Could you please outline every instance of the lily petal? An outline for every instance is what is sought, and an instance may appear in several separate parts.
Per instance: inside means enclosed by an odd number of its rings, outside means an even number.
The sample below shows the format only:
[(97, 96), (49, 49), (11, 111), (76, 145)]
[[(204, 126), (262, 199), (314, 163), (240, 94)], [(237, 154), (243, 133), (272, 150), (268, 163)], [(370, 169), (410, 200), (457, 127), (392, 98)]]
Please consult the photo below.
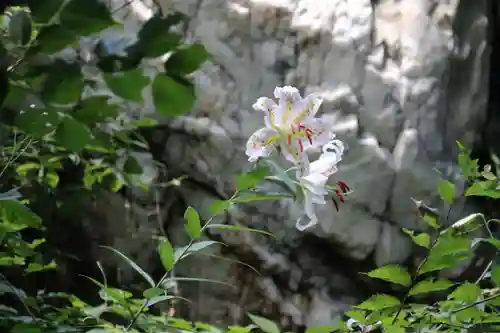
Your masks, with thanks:
[(249, 161), (252, 162), (256, 161), (260, 157), (266, 157), (270, 155), (276, 147), (278, 141), (280, 136), (278, 132), (271, 128), (265, 127), (258, 130), (251, 135), (247, 142), (245, 154), (249, 157)]
[[(305, 216), (301, 216), (297, 221), (296, 223), (296, 227), (299, 231), (303, 231), (315, 225), (319, 222), (316, 214), (314, 210), (314, 204), (312, 198), (312, 197), (307, 194), (305, 196), (304, 209), (305, 207)], [(301, 223), (307, 219), (310, 220), (305, 224)]]
[(294, 124), (306, 121), (314, 117), (317, 113), (323, 101), (323, 100), (317, 93), (308, 94), (304, 99), (299, 102), (295, 104), (295, 108), (293, 110), (293, 115), (290, 119), (290, 124)]
[(279, 126), (285, 128), (289, 128), (292, 123), (291, 121), (293, 118), (294, 111), (299, 104), (300, 106), (302, 99), (298, 89), (294, 87), (290, 86), (285, 86), (283, 87), (276, 87), (274, 91), (274, 95), (278, 100), (278, 111), (280, 114), (280, 121)]
[(259, 111), (261, 111), (265, 113), (265, 123), (267, 127), (272, 127), (277, 124), (276, 121), (276, 117), (275, 113), (278, 106), (272, 99), (265, 97), (260, 97), (252, 106), (254, 110)]
[(316, 118), (307, 120), (301, 124), (302, 132), (303, 134), (297, 139), (302, 141), (303, 150), (320, 147), (330, 142), (332, 138), (333, 131), (332, 127), (332, 123), (323, 119)]

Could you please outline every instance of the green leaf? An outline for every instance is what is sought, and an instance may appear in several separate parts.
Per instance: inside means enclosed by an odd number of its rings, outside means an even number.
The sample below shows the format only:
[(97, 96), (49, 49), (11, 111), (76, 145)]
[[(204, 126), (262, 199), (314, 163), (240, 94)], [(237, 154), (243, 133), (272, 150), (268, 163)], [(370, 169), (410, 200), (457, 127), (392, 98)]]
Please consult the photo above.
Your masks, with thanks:
[(237, 176), (236, 181), (236, 187), (238, 191), (241, 191), (253, 188), (257, 185), (268, 176), (269, 172), (269, 168), (265, 167), (261, 167), (255, 169), (251, 171)]
[(468, 302), (474, 302), (478, 300), (478, 298), (481, 294), (481, 288), (476, 284), (468, 282), (465, 282), (456, 288), (448, 297), (448, 299), (458, 300)]
[(420, 233), (417, 235), (415, 235), (415, 231), (404, 228), (403, 227), (403, 232), (404, 232), (410, 236), (414, 243), (415, 243), (420, 246), (427, 248), (429, 248), (430, 244), (430, 238), (429, 234), (425, 233)]
[(16, 44), (25, 45), (30, 41), (32, 32), (32, 22), (30, 14), (22, 9), (15, 12), (11, 17), (9, 23), (9, 36)]
[(143, 70), (140, 68), (122, 72), (110, 73), (103, 73), (104, 80), (109, 89), (116, 95), (124, 99), (141, 103), (143, 102), (142, 93), (143, 89), (150, 83), (150, 79), (143, 74)]
[(54, 110), (46, 109), (29, 108), (21, 111), (17, 116), (15, 120), (15, 124), (24, 131), (35, 138), (40, 138), (47, 134), (55, 131), (60, 121), (58, 112)]
[(145, 298), (150, 299), (155, 297), (160, 296), (165, 294), (165, 290), (161, 288), (155, 287), (154, 286), (151, 288), (147, 288), (149, 289), (144, 290), (143, 295)]
[(272, 321), (268, 319), (248, 313), (248, 315), (252, 322), (260, 328), (263, 332), (268, 333), (280, 333), (280, 330), (278, 326)]
[(94, 127), (98, 123), (105, 121), (109, 119), (114, 119), (119, 115), (118, 109), (118, 105), (108, 103), (110, 96), (92, 96), (81, 101), (74, 109), (72, 115), (75, 119), (89, 126)]
[(484, 181), (474, 182), (465, 192), (465, 196), (482, 196), (489, 197), (495, 199), (499, 199), (500, 197), (500, 191), (496, 190), (496, 181), (486, 180), (488, 181)]
[(192, 239), (196, 239), (200, 237), (201, 235), (201, 226), (200, 217), (197, 211), (192, 207), (188, 207), (185, 212), (184, 214), (184, 218), (186, 221), (186, 229)]
[(152, 91), (153, 101), (157, 111), (164, 115), (171, 116), (182, 115), (192, 110), (195, 100), (193, 92), (191, 88), (183, 84), (177, 82), (171, 78), (163, 74), (159, 73), (154, 80), (152, 86)]
[(174, 266), (175, 261), (174, 254), (174, 250), (168, 239), (164, 238), (161, 242), (159, 246), (159, 252), (161, 261), (166, 271), (171, 271)]
[(173, 74), (183, 76), (191, 73), (199, 69), (202, 64), (209, 59), (209, 55), (204, 46), (200, 44), (191, 44), (183, 47), (179, 49), (173, 54), (169, 57), (165, 63), (165, 69), (168, 74)]
[(357, 306), (353, 306), (356, 308), (368, 310), (380, 310), (400, 305), (400, 301), (393, 296), (388, 295), (384, 294), (376, 294)]
[(423, 264), (419, 272), (419, 275), (434, 271), (441, 270), (448, 268), (451, 268), (456, 266), (462, 262), (470, 258), (470, 254), (449, 254), (451, 255), (435, 256), (429, 256), (428, 260)]
[(445, 180), (441, 180), (439, 184), (438, 185), (438, 191), (441, 199), (448, 202), (452, 203), (454, 199), (455, 195), (455, 184), (454, 184), (449, 181)]
[(261, 233), (272, 237), (276, 237), (273, 234), (263, 230), (251, 228), (248, 228), (235, 225), (223, 224), (210, 224), (206, 227), (209, 229), (224, 229), (234, 231), (248, 231), (252, 232)]
[(398, 265), (392, 264), (375, 269), (366, 274), (373, 278), (377, 278), (386, 281), (405, 286), (409, 286), (412, 282), (411, 277), (407, 270)]
[(92, 136), (90, 129), (85, 125), (80, 123), (73, 118), (65, 115), (57, 128), (55, 137), (58, 143), (63, 146), (69, 150), (74, 152), (78, 152), (91, 142)]
[(104, 4), (97, 0), (87, 0), (83, 1), (79, 0), (70, 0), (68, 4), (63, 9), (59, 16), (62, 25), (70, 29), (74, 32), (82, 36), (87, 36), (98, 32), (117, 24), (111, 17), (110, 13)]
[(59, 24), (53, 24), (42, 28), (35, 39), (35, 46), (29, 51), (33, 53), (38, 52), (48, 54), (56, 53), (73, 44), (78, 40), (78, 36), (71, 31), (66, 29)]
[(106, 246), (102, 246), (105, 248), (112, 251), (123, 259), (138, 273), (153, 287), (155, 286), (155, 283), (152, 277), (148, 274), (137, 264), (136, 263), (121, 252), (116, 249)]
[(144, 171), (143, 170), (140, 164), (134, 156), (130, 155), (126, 159), (123, 169), (124, 172), (128, 174), (140, 174)]
[[(220, 244), (224, 245), (223, 243), (214, 241), (201, 241), (193, 243), (187, 250), (187, 246), (181, 247), (175, 249), (175, 253), (174, 257), (176, 262), (192, 254), (200, 251), (208, 247), (213, 245)], [(182, 258), (181, 256), (182, 253)]]
[(65, 0), (46, 0), (42, 1), (38, 0), (30, 0), (26, 2), (29, 6), (31, 14), (33, 18), (36, 22), (45, 23), (49, 21), (59, 10), (62, 6)]
[(400, 326), (394, 325), (384, 325), (384, 329), (383, 332), (386, 333), (405, 333), (405, 329)]
[(28, 266), (25, 271), (28, 273), (32, 273), (44, 271), (53, 269), (57, 268), (57, 265), (54, 260), (49, 263), (50, 264), (44, 265), (37, 263), (29, 263)]
[(19, 202), (15, 200), (0, 200), (0, 210), (2, 213), (4, 218), (10, 222), (36, 228), (41, 226), (42, 224), (41, 218), (35, 214), (28, 208)]
[(83, 77), (80, 66), (77, 64), (70, 64), (62, 60), (56, 60), (43, 83), (43, 86), (41, 94), (42, 98), (46, 103), (55, 104), (71, 104), (75, 103), (80, 99), (84, 86)]
[(425, 280), (418, 283), (410, 290), (409, 295), (412, 296), (420, 294), (435, 292), (445, 290), (449, 288), (455, 284), (447, 280)]
[[(181, 43), (182, 39), (180, 35), (173, 33), (169, 31), (172, 26), (181, 22), (185, 17), (179, 13), (171, 14), (164, 18), (160, 12), (143, 24), (138, 34), (138, 42), (133, 45), (127, 50), (129, 54), (138, 54), (143, 57), (152, 58), (161, 56), (171, 51)], [(160, 34), (157, 32), (159, 31), (163, 32)]]
[(255, 201), (274, 200), (284, 199), (288, 198), (292, 198), (292, 196), (288, 194), (270, 194), (258, 192), (253, 192), (246, 194), (242, 194), (238, 196), (231, 201), (234, 203), (246, 203)]
[(217, 215), (224, 212), (230, 208), (231, 202), (227, 200), (214, 200), (211, 204), (209, 208), (210, 212), (214, 215)]
[(451, 254), (455, 254), (469, 251), (471, 242), (468, 236), (456, 236), (449, 232), (441, 234), (436, 244), (430, 253), (430, 256), (442, 256)]

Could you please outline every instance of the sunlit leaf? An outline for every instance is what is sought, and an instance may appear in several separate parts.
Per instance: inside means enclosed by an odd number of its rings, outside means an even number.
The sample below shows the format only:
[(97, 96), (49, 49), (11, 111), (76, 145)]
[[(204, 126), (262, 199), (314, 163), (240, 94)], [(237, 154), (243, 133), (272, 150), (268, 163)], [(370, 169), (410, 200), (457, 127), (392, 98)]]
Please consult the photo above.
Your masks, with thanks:
[(184, 218), (186, 221), (186, 229), (189, 234), (191, 238), (196, 239), (200, 237), (201, 235), (201, 226), (200, 217), (198, 213), (194, 208), (190, 207), (188, 207), (185, 212), (184, 214)]
[(373, 278), (377, 278), (386, 281), (398, 284), (405, 286), (409, 286), (412, 282), (411, 277), (407, 270), (398, 265), (393, 264), (389, 265), (375, 269), (366, 274)]
[(452, 203), (454, 199), (455, 195), (455, 184), (454, 184), (449, 181), (445, 180), (441, 180), (439, 184), (438, 185), (438, 191), (441, 199), (448, 202)]
[(400, 301), (396, 297), (384, 294), (376, 294), (357, 306), (354, 307), (367, 310), (379, 310), (396, 306), (400, 305)]
[(182, 84), (163, 74), (159, 73), (155, 78), (152, 85), (152, 91), (153, 101), (157, 111), (164, 115), (171, 116), (182, 115), (192, 110), (195, 100), (193, 92), (189, 86)]
[(174, 250), (168, 239), (164, 238), (160, 243), (159, 248), (159, 252), (161, 261), (166, 271), (171, 271), (174, 266), (175, 261), (174, 254)]
[(454, 285), (455, 284), (447, 280), (425, 280), (418, 283), (410, 290), (409, 295), (415, 295), (434, 292), (446, 290), (447, 289)]
[(266, 333), (280, 333), (280, 330), (278, 326), (272, 321), (268, 319), (248, 313), (249, 318), (251, 319), (253, 323), (257, 325), (260, 329)]

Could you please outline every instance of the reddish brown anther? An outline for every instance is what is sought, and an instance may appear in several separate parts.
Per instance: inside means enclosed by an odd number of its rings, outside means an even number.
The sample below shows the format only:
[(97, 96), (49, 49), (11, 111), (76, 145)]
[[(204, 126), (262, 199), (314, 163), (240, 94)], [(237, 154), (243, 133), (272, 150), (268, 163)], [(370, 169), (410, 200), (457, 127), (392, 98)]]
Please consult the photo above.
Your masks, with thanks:
[(340, 188), (340, 189), (344, 194), (350, 191), (350, 188), (345, 183), (341, 181), (337, 181), (337, 183)]
[(339, 211), (339, 207), (338, 204), (334, 198), (331, 199), (335, 206), (337, 213)]
[(338, 188), (336, 189), (335, 190), (335, 191), (337, 195), (337, 196), (342, 203), (344, 202), (344, 198), (340, 190)]

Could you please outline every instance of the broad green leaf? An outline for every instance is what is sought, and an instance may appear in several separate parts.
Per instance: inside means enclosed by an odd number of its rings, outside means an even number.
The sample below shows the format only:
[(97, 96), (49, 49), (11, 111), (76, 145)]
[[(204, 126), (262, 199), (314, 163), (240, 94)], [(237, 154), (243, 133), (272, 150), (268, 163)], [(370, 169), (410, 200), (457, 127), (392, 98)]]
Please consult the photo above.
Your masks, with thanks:
[(214, 200), (211, 204), (209, 208), (210, 212), (214, 215), (217, 215), (224, 212), (230, 208), (231, 202), (227, 200)]
[(415, 231), (404, 228), (402, 230), (407, 234), (410, 236), (414, 243), (415, 243), (420, 246), (427, 248), (429, 248), (430, 244), (430, 238), (429, 234), (425, 233), (420, 233), (417, 235), (415, 235)]
[(248, 228), (235, 225), (223, 224), (210, 224), (206, 227), (209, 229), (224, 229), (234, 231), (248, 231), (252, 232), (261, 233), (272, 237), (276, 237), (273, 234), (263, 230), (251, 228)]
[(472, 160), (470, 157), (468, 152), (463, 148), (458, 157), (458, 163), (463, 175), (465, 179), (471, 179), (478, 176), (479, 172), (478, 170), (479, 168), (478, 159), (476, 159)]
[(78, 40), (78, 35), (58, 24), (53, 24), (42, 28), (35, 39), (35, 45), (31, 52), (35, 53), (38, 52), (49, 54), (56, 53), (73, 44)]
[(439, 184), (438, 185), (438, 191), (441, 199), (448, 202), (452, 203), (454, 199), (455, 195), (455, 184), (454, 184), (449, 181), (445, 180), (441, 180)]
[(361, 323), (365, 323), (366, 319), (366, 312), (362, 310), (353, 310), (346, 312), (345, 315)]
[(184, 46), (175, 51), (175, 53), (170, 56), (165, 63), (165, 69), (168, 74), (174, 74), (182, 76), (189, 74), (199, 69), (202, 64), (210, 57), (204, 46), (200, 44), (193, 44), (191, 45)]
[(73, 152), (78, 152), (91, 142), (92, 136), (90, 129), (85, 125), (77, 121), (73, 118), (65, 115), (62, 119), (58, 127), (57, 128), (55, 137), (58, 143)]
[(143, 70), (141, 68), (137, 68), (132, 70), (120, 72), (112, 73), (104, 73), (103, 76), (105, 82), (109, 89), (116, 95), (126, 100), (134, 101), (139, 103), (143, 102), (142, 93), (143, 89), (150, 83), (150, 79), (143, 74)]
[(137, 264), (136, 263), (121, 252), (114, 248), (106, 246), (102, 246), (105, 248), (112, 251), (123, 259), (138, 273), (153, 287), (155, 286), (155, 283), (152, 277), (148, 274)]
[(486, 181), (482, 181), (474, 182), (465, 192), (465, 196), (482, 196), (489, 197), (495, 199), (496, 199), (500, 198), (500, 191), (495, 189), (496, 187), (496, 181), (492, 181), (488, 180)]
[(68, 4), (63, 9), (59, 16), (62, 25), (70, 29), (74, 32), (82, 36), (87, 36), (98, 32), (117, 24), (111, 17), (111, 15), (105, 4), (104, 4), (97, 0), (87, 0), (83, 1), (79, 0), (70, 0)]
[(76, 63), (70, 64), (62, 60), (56, 60), (44, 82), (41, 94), (42, 98), (46, 103), (63, 105), (76, 103), (80, 99), (84, 86), (83, 77), (80, 66)]
[(17, 116), (15, 120), (16, 125), (28, 134), (36, 138), (40, 138), (47, 134), (55, 131), (60, 121), (59, 115), (57, 111), (48, 109), (29, 108), (21, 111)]
[(28, 208), (19, 202), (15, 200), (0, 200), (0, 211), (3, 215), (2, 216), (10, 222), (36, 228), (41, 226), (41, 218), (35, 214)]
[(468, 302), (472, 302), (476, 301), (481, 294), (481, 290), (479, 286), (476, 284), (468, 282), (465, 282), (456, 288), (448, 297), (448, 299), (458, 300)]
[(384, 325), (384, 329), (383, 332), (386, 333), (404, 333), (406, 332), (404, 328), (400, 326), (396, 325)]
[(32, 22), (30, 14), (25, 11), (26, 10), (21, 9), (14, 12), (10, 19), (9, 24), (9, 36), (16, 44), (25, 45), (30, 41), (32, 32)]
[(123, 167), (123, 171), (128, 174), (142, 174), (143, 170), (140, 164), (137, 159), (133, 156), (129, 155), (126, 160)]
[(29, 0), (27, 2), (29, 6), (33, 19), (37, 22), (44, 23), (48, 22), (59, 10), (62, 6), (65, 0), (46, 0), (42, 1), (36, 0)]
[(161, 261), (166, 271), (171, 271), (174, 266), (175, 261), (174, 254), (174, 250), (168, 239), (164, 238), (161, 242), (159, 246), (159, 252)]
[(165, 290), (161, 288), (152, 286), (154, 287), (150, 288), (149, 288), (145, 290), (144, 289), (143, 295), (145, 298), (150, 299), (154, 297), (165, 295)]
[(357, 306), (353, 306), (356, 308), (368, 310), (380, 310), (400, 305), (400, 301), (393, 296), (388, 295), (384, 294), (376, 294)]
[(269, 175), (269, 169), (266, 167), (260, 167), (251, 171), (237, 176), (236, 179), (236, 187), (238, 191), (241, 191), (253, 188), (257, 185)]
[(37, 263), (29, 263), (28, 266), (25, 271), (28, 273), (32, 273), (44, 271), (54, 269), (58, 268), (57, 267), (57, 263), (56, 265), (55, 261), (51, 261), (49, 264), (44, 265)]
[(263, 332), (268, 333), (280, 333), (280, 330), (278, 326), (272, 321), (268, 319), (248, 313), (248, 315), (252, 322), (260, 328)]
[[(169, 31), (172, 26), (181, 22), (184, 18), (183, 14), (177, 13), (162, 17), (162, 13), (158, 13), (143, 24), (138, 34), (139, 41), (127, 49), (129, 54), (138, 54), (142, 57), (153, 58), (161, 56), (171, 51), (181, 43), (182, 39), (180, 35)], [(163, 33), (158, 33), (160, 31)]]
[(272, 200), (276, 200), (288, 198), (292, 198), (292, 196), (287, 194), (270, 194), (258, 192), (253, 192), (249, 193), (241, 194), (232, 200), (233, 203), (246, 203), (255, 201)]
[(110, 98), (109, 96), (92, 96), (83, 100), (73, 109), (72, 114), (73, 118), (89, 126), (94, 127), (98, 123), (102, 122), (109, 119), (116, 119), (119, 113), (118, 109), (118, 105), (114, 104), (109, 104), (108, 102)]
[(197, 211), (192, 207), (188, 207), (185, 212), (184, 214), (184, 218), (186, 221), (186, 229), (192, 239), (196, 239), (200, 237), (201, 235), (201, 226), (200, 217)]
[(450, 255), (445, 255), (429, 256), (428, 260), (424, 263), (420, 269), (419, 274), (420, 275), (430, 272), (434, 271), (441, 270), (448, 268), (452, 268), (456, 266), (462, 262), (470, 258), (470, 254), (448, 254)]
[(377, 278), (386, 281), (405, 286), (409, 286), (412, 282), (411, 277), (407, 270), (398, 265), (392, 264), (375, 269), (366, 274), (373, 278)]
[(452, 254), (460, 253), (469, 251), (471, 242), (468, 236), (453, 236), (451, 232), (447, 232), (440, 235), (438, 240), (436, 244), (430, 253), (430, 256), (442, 256)]
[(153, 101), (157, 111), (164, 115), (171, 116), (182, 115), (192, 110), (195, 100), (193, 90), (189, 86), (182, 84), (163, 74), (159, 73), (155, 78), (152, 85), (152, 91)]
[(455, 284), (447, 280), (425, 280), (418, 283), (410, 290), (409, 295), (412, 295), (410, 296), (421, 294), (434, 292), (446, 290), (447, 289), (454, 285)]

